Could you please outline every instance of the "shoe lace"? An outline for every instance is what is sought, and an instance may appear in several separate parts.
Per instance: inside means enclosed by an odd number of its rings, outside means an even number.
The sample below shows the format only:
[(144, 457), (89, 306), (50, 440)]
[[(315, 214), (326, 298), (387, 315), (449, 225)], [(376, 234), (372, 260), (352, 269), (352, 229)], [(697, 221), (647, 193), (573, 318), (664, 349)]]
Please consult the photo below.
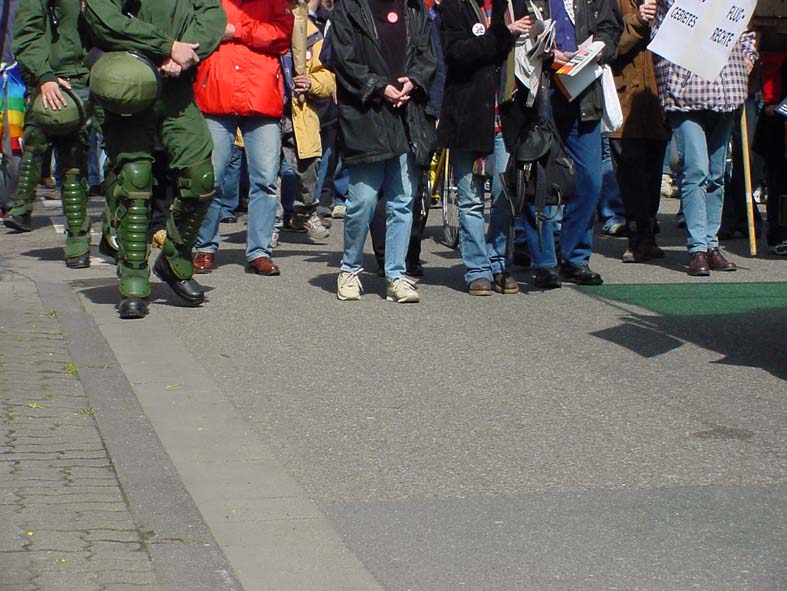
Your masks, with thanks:
[(363, 292), (363, 287), (360, 280), (359, 276), (363, 269), (358, 269), (357, 271), (347, 272), (343, 272), (342, 279), (342, 286), (345, 288), (353, 288), (357, 287), (360, 292)]
[(416, 285), (414, 281), (409, 278), (405, 277), (400, 277), (394, 280), (393, 285), (394, 290), (398, 291), (399, 289), (403, 289), (407, 291), (416, 291)]

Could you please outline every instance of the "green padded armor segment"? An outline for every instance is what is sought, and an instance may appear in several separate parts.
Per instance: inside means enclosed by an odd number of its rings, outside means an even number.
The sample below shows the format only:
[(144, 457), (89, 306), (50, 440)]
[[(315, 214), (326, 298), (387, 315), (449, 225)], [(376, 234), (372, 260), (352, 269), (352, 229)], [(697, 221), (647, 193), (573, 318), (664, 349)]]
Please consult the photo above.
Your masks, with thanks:
[(24, 150), (19, 170), (18, 183), (14, 206), (8, 213), (12, 215), (20, 215), (32, 213), (35, 196), (35, 190), (40, 179), (43, 154), (48, 146), (48, 139), (41, 129), (35, 126), (29, 126), (25, 129), (24, 142)]
[(148, 258), (149, 252), (149, 231), (150, 199), (153, 181), (151, 163), (147, 161), (136, 161), (125, 164), (117, 176), (117, 181), (112, 193), (118, 201), (117, 212), (119, 254), (118, 275), (120, 279), (120, 292), (125, 297), (147, 297), (150, 293)]
[(66, 241), (65, 254), (66, 258), (78, 257), (90, 251), (90, 221), (87, 211), (87, 193), (79, 169), (70, 169), (64, 172), (63, 180), (62, 201), (63, 209), (66, 220)]
[(170, 216), (167, 221), (167, 237), (162, 250), (175, 275), (181, 279), (191, 278), (193, 274), (192, 251), (201, 225), (215, 191), (214, 171), (211, 160), (204, 160), (181, 171), (178, 180), (179, 195), (175, 199), (170, 211)]

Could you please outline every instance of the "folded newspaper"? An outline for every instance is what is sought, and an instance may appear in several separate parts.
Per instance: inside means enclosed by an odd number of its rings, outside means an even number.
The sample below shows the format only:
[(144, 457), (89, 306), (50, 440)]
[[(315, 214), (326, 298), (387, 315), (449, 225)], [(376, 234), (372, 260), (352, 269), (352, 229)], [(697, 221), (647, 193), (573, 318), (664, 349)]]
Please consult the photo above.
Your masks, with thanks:
[(515, 47), (515, 76), (528, 91), (527, 102), (528, 108), (533, 106), (540, 83), (544, 57), (550, 55), (554, 47), (555, 33), (555, 23), (550, 19), (545, 20), (537, 7), (531, 2), (530, 13), (534, 22), (533, 26), (527, 35), (521, 36), (517, 41)]
[(598, 55), (604, 50), (605, 44), (600, 41), (594, 41), (592, 36), (581, 44), (568, 62), (556, 71), (555, 81), (568, 100), (572, 101), (595, 80), (602, 75), (603, 70), (597, 60)]

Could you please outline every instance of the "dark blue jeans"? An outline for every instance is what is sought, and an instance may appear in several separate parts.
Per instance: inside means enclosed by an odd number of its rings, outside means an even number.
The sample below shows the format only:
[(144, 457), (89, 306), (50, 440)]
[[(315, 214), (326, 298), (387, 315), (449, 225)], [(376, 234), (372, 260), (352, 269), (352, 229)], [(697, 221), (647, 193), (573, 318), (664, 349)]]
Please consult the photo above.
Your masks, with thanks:
[(576, 193), (564, 209), (559, 242), (559, 259), (574, 266), (588, 265), (592, 250), (593, 230), (595, 214), (601, 194), (602, 180), (602, 156), (601, 127), (599, 121), (582, 121), (578, 101), (569, 103), (559, 90), (553, 89), (550, 94), (552, 116), (566, 148), (567, 155), (574, 161), (576, 170)]

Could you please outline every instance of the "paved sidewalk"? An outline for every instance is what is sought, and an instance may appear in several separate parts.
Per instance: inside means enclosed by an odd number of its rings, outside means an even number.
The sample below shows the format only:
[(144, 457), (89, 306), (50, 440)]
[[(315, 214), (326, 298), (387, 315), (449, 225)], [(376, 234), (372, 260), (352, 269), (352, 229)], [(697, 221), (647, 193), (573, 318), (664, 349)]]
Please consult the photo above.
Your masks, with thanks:
[(80, 381), (78, 368), (70, 358), (56, 311), (46, 309), (31, 279), (0, 270), (0, 420), (0, 591), (139, 591), (159, 589), (143, 534), (136, 526), (100, 434), (87, 397)]

